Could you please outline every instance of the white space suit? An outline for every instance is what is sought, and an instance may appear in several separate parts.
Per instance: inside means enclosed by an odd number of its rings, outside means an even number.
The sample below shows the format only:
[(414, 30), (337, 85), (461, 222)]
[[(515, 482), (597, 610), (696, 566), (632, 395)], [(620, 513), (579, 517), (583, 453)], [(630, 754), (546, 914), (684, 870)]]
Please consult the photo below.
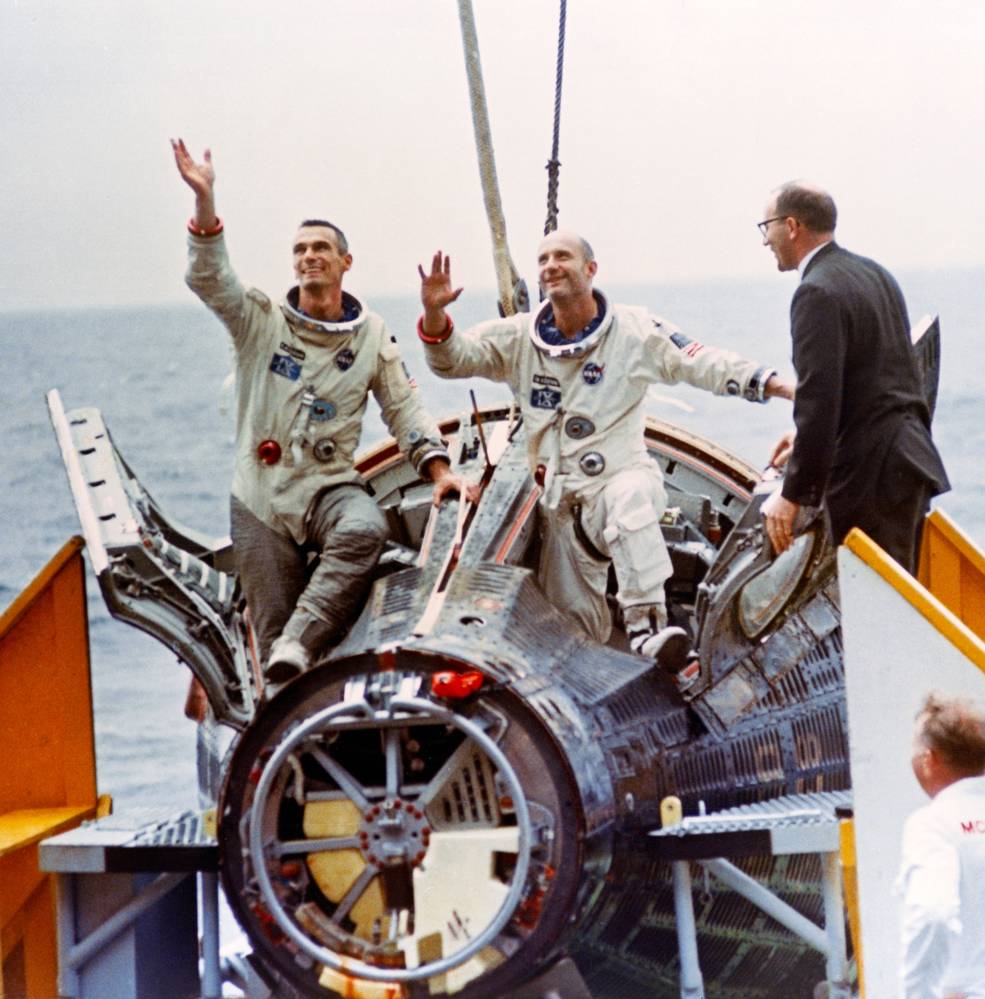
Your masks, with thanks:
[[(366, 493), (353, 461), (369, 392), (374, 393), (390, 432), (418, 471), (430, 458), (447, 456), (434, 421), (425, 411), (410, 384), (395, 342), (380, 317), (343, 292), (344, 319), (339, 322), (318, 321), (298, 311), (296, 287), (278, 307), (261, 290), (244, 288), (230, 267), (223, 237), (189, 235), (188, 285), (229, 329), (235, 350), (237, 389), (236, 456), (232, 489), (234, 554), (237, 529), (251, 536), (239, 547), (250, 550), (250, 558), (236, 562), (264, 659), (271, 643), (283, 627), (295, 601), (321, 622), (319, 639), (329, 638), (341, 628), (361, 596), (385, 539), (384, 519)], [(274, 569), (282, 576), (292, 548), (298, 549), (300, 592), (281, 602), (269, 590), (280, 582), (269, 578)], [(322, 548), (331, 555), (305, 588), (303, 546)], [(315, 509), (329, 490), (336, 491), (331, 512)], [(275, 546), (282, 556), (268, 565), (262, 554)], [(352, 570), (343, 578), (340, 567)], [(265, 540), (264, 527), (273, 534)]]
[(544, 541), (538, 578), (553, 604), (568, 611), (596, 640), (607, 641), (612, 624), (605, 598), (609, 559), (615, 567), (619, 601), (628, 625), (639, 612), (664, 604), (663, 584), (673, 571), (659, 523), (666, 504), (660, 468), (646, 451), (644, 397), (650, 384), (685, 382), (721, 395), (736, 395), (762, 402), (765, 384), (774, 370), (687, 338), (678, 328), (638, 307), (611, 304), (596, 290), (600, 318), (585, 338), (563, 343), (548, 342), (544, 336), (554, 319), (549, 300), (536, 312), (483, 323), (464, 333), (453, 332), (448, 338), (424, 337), (429, 367), (444, 378), (479, 376), (510, 385), (523, 412), (530, 469), (543, 483)]

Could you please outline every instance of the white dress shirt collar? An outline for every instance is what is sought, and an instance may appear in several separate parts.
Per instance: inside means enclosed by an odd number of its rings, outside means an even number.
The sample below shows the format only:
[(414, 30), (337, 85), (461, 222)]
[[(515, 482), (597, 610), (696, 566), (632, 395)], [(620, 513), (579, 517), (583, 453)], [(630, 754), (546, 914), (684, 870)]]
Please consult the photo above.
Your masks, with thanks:
[(801, 277), (803, 277), (806, 267), (809, 262), (823, 247), (828, 245), (833, 240), (829, 240), (813, 249), (801, 259), (797, 268)]

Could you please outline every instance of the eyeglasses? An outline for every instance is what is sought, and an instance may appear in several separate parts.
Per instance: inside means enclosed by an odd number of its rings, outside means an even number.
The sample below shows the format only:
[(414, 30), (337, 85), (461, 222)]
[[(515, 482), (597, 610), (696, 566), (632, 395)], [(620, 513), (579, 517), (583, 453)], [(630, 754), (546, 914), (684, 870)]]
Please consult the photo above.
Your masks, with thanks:
[(776, 216), (756, 223), (757, 227), (764, 238), (765, 238), (768, 226), (773, 222), (787, 217), (789, 216)]

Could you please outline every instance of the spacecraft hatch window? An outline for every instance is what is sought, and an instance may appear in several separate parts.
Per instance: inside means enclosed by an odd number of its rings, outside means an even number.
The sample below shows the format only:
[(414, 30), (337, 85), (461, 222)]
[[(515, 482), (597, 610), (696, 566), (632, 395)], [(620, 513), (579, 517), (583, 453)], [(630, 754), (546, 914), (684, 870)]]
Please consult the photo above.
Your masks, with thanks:
[(792, 545), (743, 587), (738, 602), (738, 617), (740, 626), (747, 637), (753, 639), (760, 635), (784, 608), (802, 578), (810, 560), (814, 545), (815, 532), (808, 532), (797, 537)]

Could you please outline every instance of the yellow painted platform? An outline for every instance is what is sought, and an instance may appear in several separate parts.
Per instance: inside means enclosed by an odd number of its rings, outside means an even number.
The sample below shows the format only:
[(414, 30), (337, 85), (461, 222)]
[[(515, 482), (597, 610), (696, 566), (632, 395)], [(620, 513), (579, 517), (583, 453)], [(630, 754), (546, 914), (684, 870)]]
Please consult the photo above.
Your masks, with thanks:
[(57, 958), (52, 877), (39, 871), (37, 857), (39, 841), (78, 824), (101, 810), (97, 797), (84, 565), (81, 538), (72, 538), (0, 617), (0, 757), (5, 762), (0, 770), (0, 996), (57, 996)]
[(50, 836), (74, 827), (84, 820), (95, 817), (96, 811), (95, 806), (65, 806), (43, 809), (26, 809), (11, 811), (0, 815), (0, 858), (24, 847), (33, 845)]

